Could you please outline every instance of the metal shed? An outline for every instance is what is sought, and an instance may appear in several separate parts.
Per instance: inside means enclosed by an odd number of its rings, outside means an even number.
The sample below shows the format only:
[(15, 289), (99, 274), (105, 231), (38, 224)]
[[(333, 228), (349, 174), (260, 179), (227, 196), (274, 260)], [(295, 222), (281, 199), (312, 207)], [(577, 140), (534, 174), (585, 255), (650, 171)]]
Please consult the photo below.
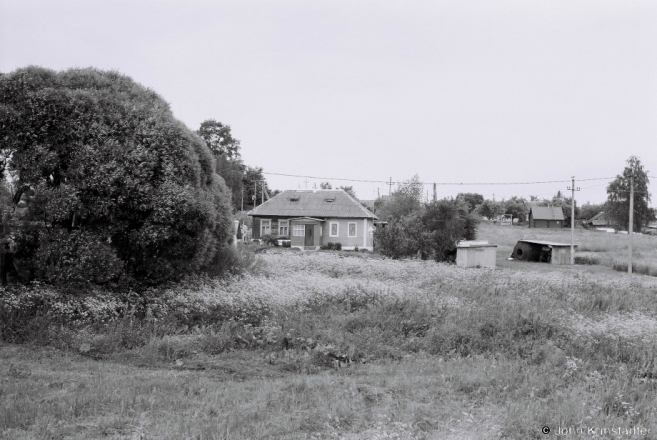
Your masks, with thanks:
[(496, 267), (496, 257), (497, 245), (486, 242), (478, 241), (461, 241), (457, 246), (456, 264), (460, 267)]
[[(553, 264), (570, 264), (571, 246), (570, 244), (536, 240), (519, 240), (513, 250), (512, 257), (517, 260), (524, 261), (547, 262)], [(575, 244), (575, 248), (579, 245)]]

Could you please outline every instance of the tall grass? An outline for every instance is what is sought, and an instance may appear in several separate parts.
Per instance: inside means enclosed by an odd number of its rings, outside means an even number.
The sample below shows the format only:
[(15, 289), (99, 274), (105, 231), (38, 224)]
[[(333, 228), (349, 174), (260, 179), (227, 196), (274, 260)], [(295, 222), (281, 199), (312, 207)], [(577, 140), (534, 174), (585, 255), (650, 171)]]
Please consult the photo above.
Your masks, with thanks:
[(81, 364), (77, 376), (70, 376), (71, 362), (58, 364), (53, 371), (0, 350), (0, 369), (15, 379), (0, 386), (0, 434), (11, 438), (84, 436), (147, 436), (159, 438), (341, 438), (545, 438), (540, 430), (543, 425), (582, 427), (637, 426), (655, 431), (657, 400), (657, 278), (627, 278), (614, 273), (594, 277), (585, 271), (543, 272), (459, 268), (432, 262), (349, 258), (327, 253), (280, 252), (259, 257), (260, 272), (219, 281), (208, 280), (167, 288), (106, 322), (48, 326), (39, 331), (50, 341), (85, 357), (110, 360), (114, 363)]

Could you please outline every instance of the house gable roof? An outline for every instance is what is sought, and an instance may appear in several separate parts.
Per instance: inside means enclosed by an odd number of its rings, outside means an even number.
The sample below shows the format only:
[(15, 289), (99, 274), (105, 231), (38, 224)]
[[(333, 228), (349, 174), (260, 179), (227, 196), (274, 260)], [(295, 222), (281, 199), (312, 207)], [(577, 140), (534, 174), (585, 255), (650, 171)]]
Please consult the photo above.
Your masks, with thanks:
[(617, 225), (617, 221), (616, 221), (612, 219), (608, 219), (604, 211), (602, 211), (587, 221), (587, 222), (593, 226), (613, 226)]
[(555, 207), (551, 206), (547, 207), (535, 206), (531, 206), (530, 210), (532, 214), (534, 220), (565, 220), (562, 209), (559, 207)]
[(360, 218), (379, 219), (370, 212), (357, 201), (342, 190), (287, 190), (278, 194), (259, 206), (250, 211), (247, 215), (257, 216), (314, 217)]

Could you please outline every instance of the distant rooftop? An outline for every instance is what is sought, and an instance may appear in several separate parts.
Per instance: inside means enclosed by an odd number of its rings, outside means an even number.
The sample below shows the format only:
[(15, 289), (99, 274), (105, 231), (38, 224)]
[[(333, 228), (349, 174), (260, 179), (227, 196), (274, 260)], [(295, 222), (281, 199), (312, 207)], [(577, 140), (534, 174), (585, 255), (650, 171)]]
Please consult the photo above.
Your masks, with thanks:
[(549, 207), (539, 206), (531, 206), (530, 209), (532, 213), (534, 220), (565, 220), (561, 207), (547, 206)]

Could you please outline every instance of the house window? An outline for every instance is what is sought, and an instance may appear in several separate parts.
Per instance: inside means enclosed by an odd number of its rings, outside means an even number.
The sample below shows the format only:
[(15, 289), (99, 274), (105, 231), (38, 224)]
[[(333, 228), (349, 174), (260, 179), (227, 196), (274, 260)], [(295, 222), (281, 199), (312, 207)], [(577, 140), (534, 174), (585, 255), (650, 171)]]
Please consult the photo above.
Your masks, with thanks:
[(338, 237), (339, 233), (339, 223), (335, 222), (331, 222), (330, 225), (330, 237)]
[(305, 225), (293, 225), (293, 236), (305, 236)]
[(357, 228), (357, 224), (355, 222), (351, 222), (349, 223), (348, 224), (348, 237), (356, 237)]
[(278, 230), (279, 230), (278, 234), (284, 236), (288, 236), (289, 232), (289, 221), (287, 220), (279, 220), (279, 226)]
[(260, 235), (261, 236), (265, 235), (269, 235), (271, 232), (271, 220), (263, 220), (265, 219), (261, 220)]

